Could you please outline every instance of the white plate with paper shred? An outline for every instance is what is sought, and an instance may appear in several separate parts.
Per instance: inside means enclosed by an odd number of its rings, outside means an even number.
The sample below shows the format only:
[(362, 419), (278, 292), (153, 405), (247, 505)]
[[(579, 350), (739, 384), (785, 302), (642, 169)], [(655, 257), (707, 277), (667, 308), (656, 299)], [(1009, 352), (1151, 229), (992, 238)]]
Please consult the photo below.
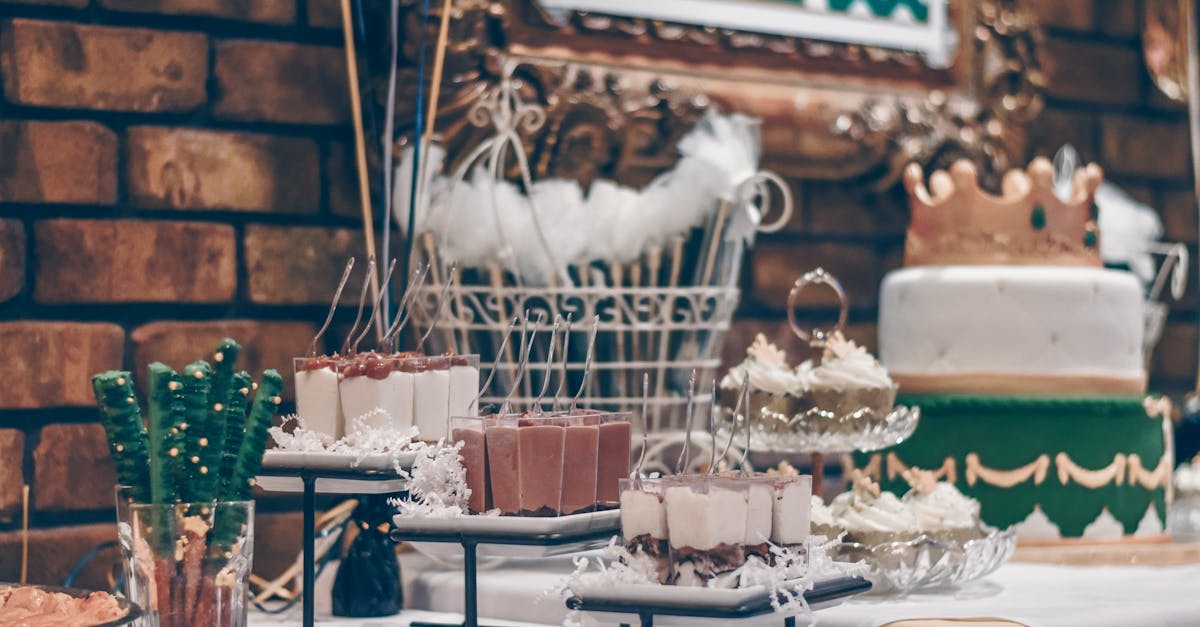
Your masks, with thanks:
[(491, 535), (554, 535), (573, 534), (610, 529), (616, 532), (620, 523), (620, 509), (597, 511), (554, 517), (535, 517), (484, 515), (467, 515), (441, 518), (397, 515), (393, 517), (394, 528), (399, 531), (437, 533), (453, 533)]
[(264, 452), (263, 468), (268, 470), (291, 469), (307, 469), (350, 472), (367, 471), (389, 472), (395, 470), (394, 460), (402, 468), (410, 468), (417, 453), (410, 451), (401, 451), (395, 455), (384, 453), (375, 453), (362, 455), (356, 454), (315, 451), (288, 451), (273, 449)]

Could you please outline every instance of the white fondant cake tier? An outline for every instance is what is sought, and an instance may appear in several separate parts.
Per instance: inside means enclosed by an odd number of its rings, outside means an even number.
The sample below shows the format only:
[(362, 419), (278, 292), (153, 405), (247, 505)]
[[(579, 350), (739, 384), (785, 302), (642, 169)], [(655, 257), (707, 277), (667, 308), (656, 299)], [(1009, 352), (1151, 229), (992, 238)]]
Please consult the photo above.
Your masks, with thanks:
[(881, 288), (879, 320), (880, 361), (907, 393), (953, 392), (1021, 394), (1138, 393), (1144, 390), (1143, 341), (1144, 318), (1142, 289), (1136, 278), (1128, 272), (1091, 268), (1038, 266), (932, 266), (907, 268), (888, 273)]

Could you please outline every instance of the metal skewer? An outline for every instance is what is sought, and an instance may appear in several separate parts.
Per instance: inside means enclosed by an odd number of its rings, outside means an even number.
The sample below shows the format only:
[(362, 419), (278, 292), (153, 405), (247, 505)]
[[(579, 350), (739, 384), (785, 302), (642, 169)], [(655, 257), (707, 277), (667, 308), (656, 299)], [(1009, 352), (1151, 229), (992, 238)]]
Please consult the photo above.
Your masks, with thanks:
[(360, 291), (360, 295), (357, 312), (354, 322), (345, 339), (342, 346), (342, 353), (347, 354), (350, 350), (350, 345), (352, 340), (357, 332), (358, 328), (366, 302), (367, 293), (373, 279), (371, 277), (375, 276), (376, 262), (374, 256), (368, 258), (368, 264), (362, 287)]
[(682, 475), (690, 462), (690, 445), (691, 441), (695, 391), (696, 371), (694, 368), (689, 378), (687, 394), (685, 440), (679, 456), (676, 462), (675, 470), (677, 475)]
[(323, 325), (313, 338), (309, 347), (309, 355), (315, 357), (317, 354), (317, 345), (320, 339), (329, 328), (336, 312), (341, 296), (350, 276), (355, 263), (355, 257), (350, 257), (347, 262), (342, 276), (336, 289), (327, 315)]

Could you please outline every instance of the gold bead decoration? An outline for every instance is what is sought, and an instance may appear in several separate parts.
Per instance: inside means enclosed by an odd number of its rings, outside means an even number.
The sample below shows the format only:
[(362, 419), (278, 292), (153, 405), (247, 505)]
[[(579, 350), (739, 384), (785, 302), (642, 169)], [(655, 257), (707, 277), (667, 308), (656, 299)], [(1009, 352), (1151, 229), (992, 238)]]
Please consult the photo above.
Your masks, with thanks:
[(182, 385), (178, 382), (176, 381), (172, 381), (168, 383), (168, 389), (172, 391), (174, 391), (178, 390), (181, 386)]
[(282, 400), (280, 396), (273, 396), (271, 400), (273, 404), (277, 404), (275, 405), (281, 404)]
[(199, 458), (198, 456), (194, 456), (191, 458), (191, 462), (194, 463), (199, 463)]
[(172, 447), (168, 452), (169, 456), (174, 457), (178, 456), (179, 452), (178, 448)]
[(122, 377), (119, 377), (115, 382), (117, 386), (123, 386), (126, 384), (126, 380)]
[(199, 380), (204, 378), (204, 374), (202, 370), (198, 370), (194, 372), (194, 378)]
[(208, 446), (208, 439), (205, 437), (201, 437), (198, 442), (199, 446), (204, 447)]
[(250, 390), (248, 388), (244, 387), (239, 390), (240, 393), (244, 395), (248, 395)]
[(223, 411), (224, 407), (223, 408), (223, 404), (218, 402), (214, 404), (213, 409), (214, 411), (218, 412)]
[(214, 361), (219, 362), (223, 362), (224, 358), (224, 353), (220, 351), (219, 351), (214, 354)]
[(123, 444), (116, 444), (114, 448), (118, 452), (123, 452), (125, 448)]
[(179, 430), (182, 431), (186, 431), (188, 428), (188, 424), (185, 422), (179, 424)]
[(207, 474), (208, 470), (206, 466), (201, 466), (199, 470), (200, 474)]
[(257, 382), (252, 382), (251, 387), (251, 389), (255, 390), (259, 389), (257, 388), (259, 387)]
[(129, 405), (132, 405), (136, 403), (136, 401), (135, 397), (131, 396), (126, 399), (126, 403)]

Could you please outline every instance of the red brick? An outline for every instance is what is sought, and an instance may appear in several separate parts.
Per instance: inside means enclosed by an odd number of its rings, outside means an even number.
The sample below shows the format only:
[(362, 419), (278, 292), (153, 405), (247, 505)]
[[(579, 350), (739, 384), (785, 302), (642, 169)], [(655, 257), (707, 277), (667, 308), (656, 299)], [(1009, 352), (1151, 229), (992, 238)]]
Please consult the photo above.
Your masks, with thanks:
[(848, 183), (812, 181), (805, 183), (803, 201), (798, 211), (807, 214), (808, 229), (813, 233), (866, 235), (885, 234), (903, 234), (908, 222), (908, 197), (897, 188), (886, 192), (877, 192), (852, 188)]
[(1197, 337), (1196, 326), (1192, 323), (1170, 323), (1165, 326), (1162, 337), (1153, 355), (1150, 373), (1154, 379), (1181, 382), (1194, 382), (1197, 365)]
[(100, 5), (109, 10), (148, 13), (159, 13), (211, 17), (242, 21), (276, 24), (290, 24), (295, 21), (296, 11), (295, 0), (100, 0)]
[(290, 398), (292, 392), (291, 375), (293, 371), (292, 358), (307, 354), (309, 344), (317, 329), (314, 324), (307, 322), (263, 322), (248, 320), (223, 320), (199, 322), (165, 321), (149, 323), (136, 328), (130, 334), (134, 349), (135, 379), (144, 391), (146, 366), (155, 361), (161, 361), (179, 369), (197, 359), (206, 358), (221, 339), (227, 337), (235, 339), (243, 348), (237, 364), (257, 378), (263, 369), (274, 368), (284, 375), (286, 381), (285, 398)]
[(1193, 243), (1197, 241), (1198, 232), (1197, 215), (1197, 204), (1193, 193), (1187, 189), (1168, 191), (1162, 194), (1161, 205), (1159, 209), (1164, 229), (1164, 239), (1171, 242), (1180, 242)]
[(0, 202), (97, 204), (108, 205), (116, 202), (116, 136), (110, 129), (95, 123), (79, 121), (55, 122), (0, 120), (0, 151), (5, 157), (0, 163)]
[(22, 488), (25, 483), (23, 474), (24, 452), (24, 432), (14, 429), (0, 429), (0, 523), (9, 523), (20, 516), (22, 497)]
[[(117, 538), (117, 526), (112, 522), (96, 524), (35, 529), (29, 532), (28, 579), (30, 583), (49, 585), (62, 585), (70, 572), (88, 552), (106, 542), (115, 542)], [(114, 546), (97, 554), (88, 564), (74, 582), (76, 586), (89, 589), (108, 589), (113, 566), (119, 562), (120, 554), (118, 547)], [(0, 581), (18, 581), (20, 576), (22, 540), (20, 530), (0, 533)], [(115, 507), (112, 503), (114, 496), (110, 494), (110, 507)]]
[(0, 302), (6, 301), (20, 292), (24, 288), (26, 265), (26, 234), (23, 224), (16, 220), (0, 220)]
[(5, 23), (0, 33), (0, 64), (4, 77), (4, 93), (9, 101), (24, 105), (124, 111), (189, 111), (205, 103), (208, 60), (208, 43), (204, 34), (136, 28), (121, 28), (70, 23), (18, 19)]
[(95, 510), (114, 507), (114, 493), (116, 477), (103, 426), (98, 423), (83, 424), (51, 424), (42, 429), (39, 443), (34, 451), (34, 477), (33, 492), (36, 509), (40, 511)]
[(214, 112), (219, 118), (243, 121), (264, 121), (301, 124), (341, 124), (349, 121), (349, 104), (344, 52), (340, 48), (260, 41), (236, 40), (217, 44), (215, 71), (219, 96), (214, 106)]
[(0, 409), (16, 409), (93, 406), (94, 401), (90, 378), (93, 373), (121, 367), (123, 358), (124, 332), (118, 325), (103, 323), (13, 321), (0, 323), (0, 343), (6, 355), (23, 357), (7, 360), (8, 385), (0, 386)]
[[(358, 257), (361, 268), (364, 257), (364, 244), (361, 231), (356, 229), (307, 227), (282, 227), (251, 225), (246, 228), (244, 240), (248, 278), (248, 293), (251, 301), (260, 304), (313, 304), (328, 305), (332, 299), (347, 259), (352, 256)], [(343, 298), (357, 298), (349, 294), (356, 289), (347, 289)], [(361, 277), (362, 270), (356, 270), (355, 277)]]
[[(355, 160), (352, 148), (345, 142), (333, 142), (329, 146), (325, 160), (325, 179), (328, 183), (330, 209), (335, 215), (361, 220), (361, 210)], [(407, 199), (396, 199), (396, 202), (403, 202), (407, 203)]]
[(1046, 93), (1061, 99), (1112, 105), (1133, 105), (1141, 101), (1141, 78), (1144, 72), (1139, 49), (1132, 44), (1113, 45), (1096, 43), (1071, 41), (1051, 38), (1045, 43), (1041, 55), (1042, 63), (1046, 76)]
[[(869, 246), (829, 243), (788, 245), (765, 242), (757, 246), (753, 254), (753, 299), (775, 310), (785, 310), (788, 294), (795, 280), (811, 269), (822, 267), (838, 278), (845, 288), (850, 306), (854, 308), (871, 307), (876, 301), (879, 284), (879, 269), (875, 251)], [(797, 305), (802, 308), (831, 308), (836, 306), (836, 299), (828, 289), (814, 287), (804, 291)]]
[(1175, 122), (1152, 121), (1120, 116), (1112, 116), (1102, 119), (1102, 165), (1116, 174), (1164, 178), (1182, 178), (1190, 176), (1190, 154), (1187, 123), (1182, 120)]
[(126, 178), (131, 204), (145, 208), (259, 211), (312, 214), (319, 210), (320, 196), (319, 156), (316, 143), (309, 139), (246, 133), (218, 132), (194, 129), (144, 126), (129, 128), (126, 144)]
[(1055, 0), (1050, 2), (1033, 2), (1025, 5), (1034, 12), (1039, 23), (1046, 26), (1081, 31), (1091, 30), (1095, 19), (1094, 8), (1094, 0)]
[(1063, 145), (1070, 144), (1078, 151), (1080, 158), (1086, 161), (1093, 161), (1099, 158), (1099, 148), (1098, 144), (1099, 128), (1096, 116), (1085, 111), (1047, 107), (1030, 123), (1029, 134), (1031, 141), (1031, 150), (1033, 154), (1052, 158)]
[[(1128, 38), (1140, 37), (1141, 31), (1141, 17), (1143, 9), (1143, 2), (1127, 0), (1096, 0), (1096, 14), (1101, 16), (1097, 25), (1100, 31), (1111, 37)], [(1036, 5), (1055, 5), (1059, 3), (1044, 3), (1040, 2)]]
[(337, 0), (308, 0), (307, 5), (307, 19), (309, 26), (317, 28), (342, 28), (342, 16), (340, 2)]
[(126, 220), (60, 220), (39, 221), (35, 225), (35, 249), (39, 260), (35, 284), (35, 300), (45, 303), (197, 302), (226, 302), (232, 299), (236, 286), (236, 248), (233, 226), (198, 222), (169, 222)]

